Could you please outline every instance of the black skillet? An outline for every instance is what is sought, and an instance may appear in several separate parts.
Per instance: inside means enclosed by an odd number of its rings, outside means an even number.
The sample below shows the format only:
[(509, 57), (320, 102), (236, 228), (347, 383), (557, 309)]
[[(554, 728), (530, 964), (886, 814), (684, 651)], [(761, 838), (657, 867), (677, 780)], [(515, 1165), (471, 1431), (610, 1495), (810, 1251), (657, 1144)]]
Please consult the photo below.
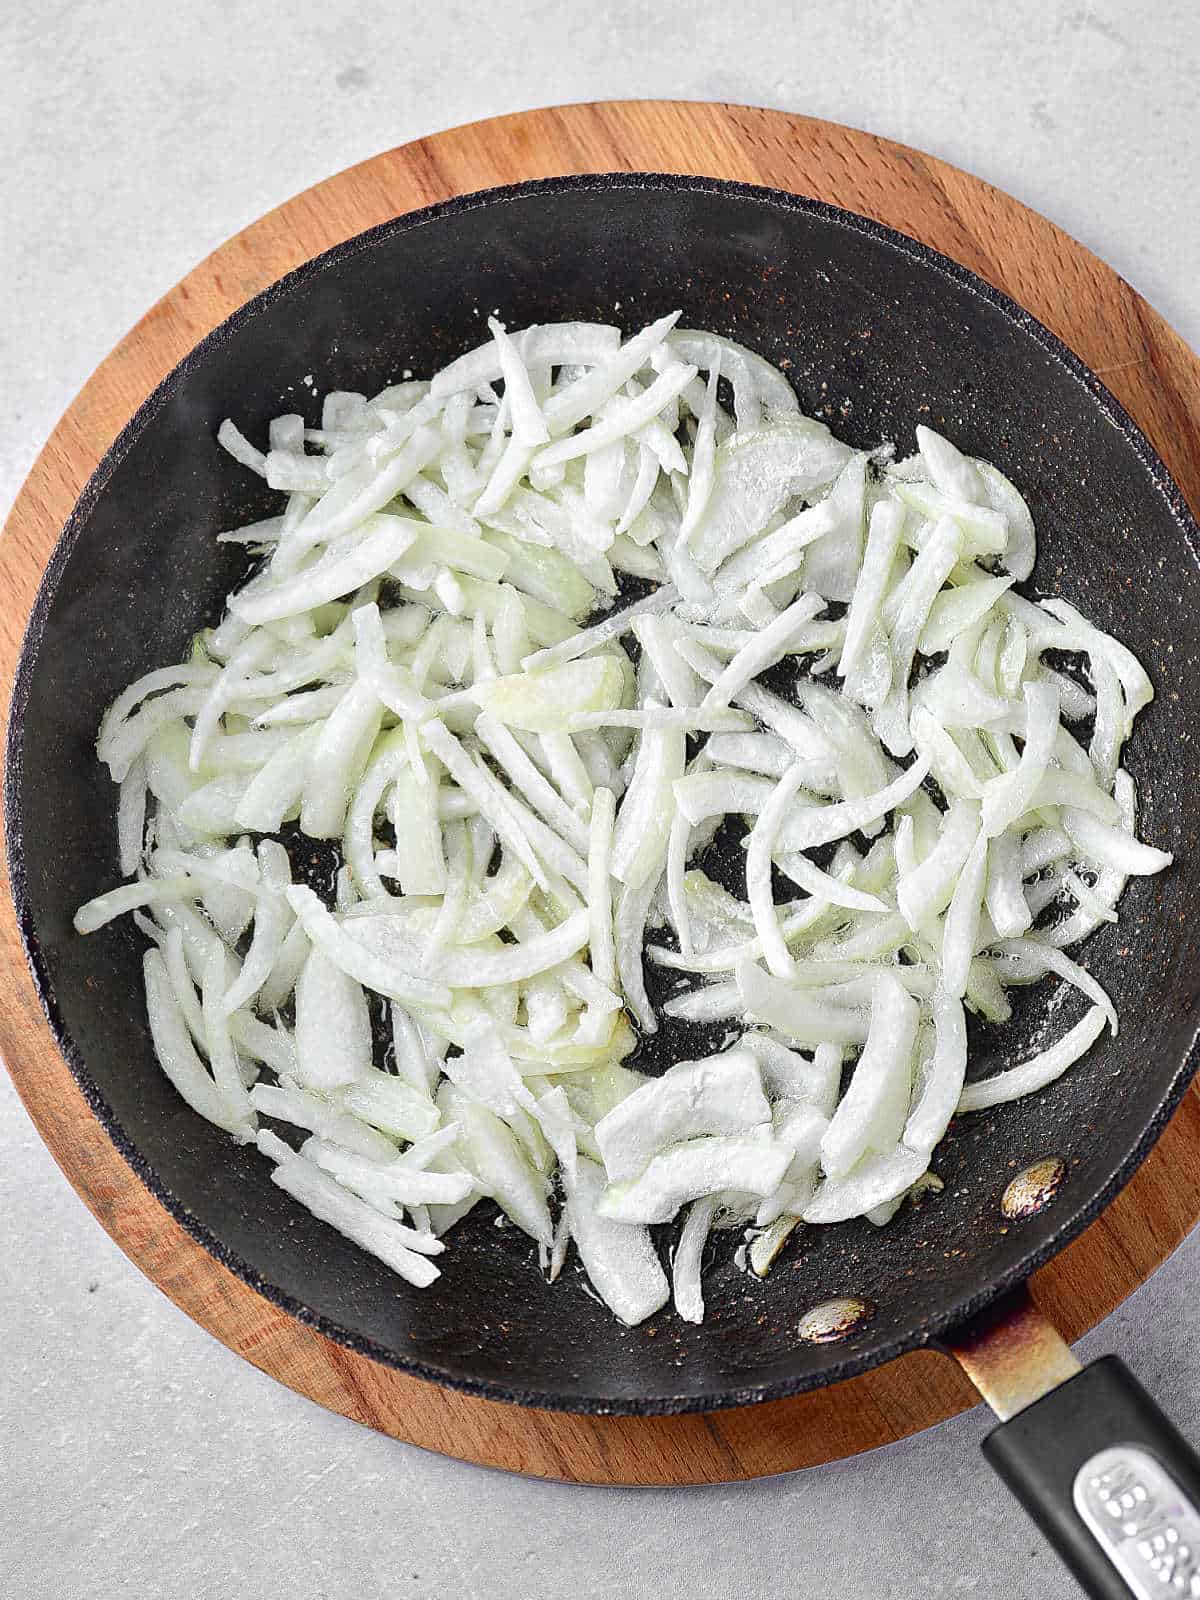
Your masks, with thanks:
[[(1200, 894), (1192, 799), (1200, 785), (1200, 748), (1191, 740), (1200, 622), (1200, 535), (1161, 460), (1097, 379), (1036, 321), (964, 269), (896, 232), (819, 203), (718, 181), (621, 175), (547, 181), (476, 195), (400, 218), (320, 256), (252, 301), (196, 348), (134, 417), (89, 482), (52, 559), (29, 627), (14, 697), (5, 791), (14, 899), (36, 981), (65, 1057), (111, 1137), (159, 1200), (218, 1258), (264, 1295), (355, 1350), (419, 1376), (518, 1404), (588, 1412), (680, 1412), (747, 1404), (833, 1383), (931, 1341), (953, 1347), (1007, 1421), (984, 1447), (1095, 1597), (1137, 1592), (1142, 1573), (1193, 1548), (1200, 1464), (1115, 1358), (1077, 1375), (1066, 1347), (1011, 1296), (1025, 1278), (1092, 1220), (1143, 1160), (1194, 1073), (1200, 967), (1194, 937)], [(702, 1327), (663, 1315), (656, 1339), (621, 1330), (569, 1272), (553, 1290), (539, 1279), (526, 1238), (478, 1209), (456, 1231), (450, 1267), (432, 1293), (411, 1292), (265, 1182), (264, 1162), (188, 1112), (153, 1062), (140, 991), (140, 937), (126, 921), (84, 941), (71, 932), (73, 909), (117, 879), (113, 788), (91, 753), (100, 713), (118, 691), (150, 666), (175, 660), (245, 572), (241, 553), (213, 541), (214, 531), (267, 513), (275, 499), (213, 445), (217, 422), (230, 413), (254, 435), (282, 410), (316, 411), (313, 389), (378, 387), (407, 368), (427, 374), (478, 341), (493, 307), (515, 324), (581, 316), (638, 325), (677, 306), (688, 323), (741, 339), (788, 372), (803, 403), (857, 445), (892, 439), (906, 452), (920, 419), (995, 462), (1026, 491), (1041, 535), (1034, 591), (1062, 594), (1135, 648), (1162, 692), (1140, 721), (1127, 757), (1141, 794), (1143, 835), (1178, 856), (1172, 871), (1128, 888), (1119, 924), (1091, 940), (1087, 963), (1114, 996), (1123, 1024), (1056, 1085), (1031, 1099), (957, 1122), (935, 1156), (945, 1192), (878, 1231), (865, 1222), (805, 1231), (762, 1285), (737, 1272), (728, 1235), (713, 1251)], [(978, 1030), (972, 1072), (987, 1075), (1026, 1050), (1050, 1003), (1039, 989), (1006, 1028)], [(999, 1205), (1012, 1172), (1050, 1154), (1064, 1163), (1055, 1202), (1014, 1220)], [(841, 1320), (804, 1326), (839, 1338), (799, 1338), (802, 1314), (846, 1295), (861, 1303)], [(668, 1029), (647, 1066), (695, 1053), (695, 1034)]]

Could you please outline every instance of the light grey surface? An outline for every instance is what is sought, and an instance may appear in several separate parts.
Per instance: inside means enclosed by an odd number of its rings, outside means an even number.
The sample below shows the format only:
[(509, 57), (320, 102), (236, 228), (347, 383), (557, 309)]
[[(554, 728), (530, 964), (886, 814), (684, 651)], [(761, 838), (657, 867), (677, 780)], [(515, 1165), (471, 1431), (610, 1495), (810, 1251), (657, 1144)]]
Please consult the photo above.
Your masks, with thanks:
[[(0, 7), (0, 365), (8, 419), (0, 434), (0, 506), (5, 507), (68, 399), (133, 320), (203, 255), (267, 208), (339, 168), (406, 139), (468, 119), (548, 102), (622, 96), (735, 99), (784, 107), (867, 127), (957, 161), (1045, 212), (1113, 263), (1194, 343), (1200, 342), (1200, 215), (1194, 203), (1200, 15), (1188, 0), (1082, 4), (900, 0), (812, 5), (502, 0), (500, 4), (163, 4), (158, 0), (39, 4)], [(1033, 1600), (1074, 1591), (978, 1459), (987, 1419), (978, 1411), (910, 1442), (836, 1466), (754, 1486), (686, 1492), (604, 1492), (531, 1484), (424, 1455), (321, 1412), (243, 1364), (190, 1323), (136, 1273), (74, 1198), (0, 1076), (0, 1420), (0, 1593), (28, 1600), (105, 1600), (116, 1595), (362, 1600), (375, 1594), (533, 1600), (559, 1595), (805, 1597), (834, 1584), (846, 1599), (966, 1594)], [(1193, 1294), (1200, 1244), (1196, 1237), (1083, 1348), (1121, 1350), (1191, 1434), (1200, 1438), (1200, 1311)]]

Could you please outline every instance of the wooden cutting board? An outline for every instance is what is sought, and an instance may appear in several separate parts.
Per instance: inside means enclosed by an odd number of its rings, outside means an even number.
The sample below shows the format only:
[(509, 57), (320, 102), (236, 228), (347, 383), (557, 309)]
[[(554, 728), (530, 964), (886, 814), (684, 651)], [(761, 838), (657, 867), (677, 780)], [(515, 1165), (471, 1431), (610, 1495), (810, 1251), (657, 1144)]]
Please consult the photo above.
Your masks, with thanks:
[[(742, 180), (813, 196), (888, 223), (957, 259), (1036, 314), (1098, 373), (1149, 434), (1195, 509), (1200, 507), (1200, 364), (1173, 331), (1121, 278), (1052, 224), (988, 185), (928, 156), (851, 129), (777, 112), (715, 104), (628, 102), (549, 109), (476, 123), (384, 153), (294, 198), (225, 244), (150, 310), (90, 379), (54, 432), (16, 502), (0, 545), (0, 662), (5, 713), (20, 641), (44, 565), (83, 485), (129, 416), (188, 350), (239, 305), (306, 259), (394, 215), (465, 192), (536, 177), (613, 170), (653, 170)], [(901, 1438), (973, 1404), (973, 1393), (952, 1363), (925, 1351), (852, 1381), (796, 1400), (704, 1416), (648, 1418), (567, 1417), (475, 1399), (406, 1377), (337, 1346), (285, 1315), (221, 1267), (160, 1208), (107, 1140), (56, 1049), (25, 966), (11, 900), (0, 896), (0, 1049), (29, 1112), (69, 1180), (119, 1246), (176, 1304), (236, 1352), (305, 1396), (392, 1436), (463, 1459), (547, 1478), (609, 1484), (694, 1484), (743, 1479), (823, 1463)], [(1034, 1280), (1038, 1301), (1072, 1340), (1106, 1316), (1167, 1257), (1200, 1215), (1200, 1092), (1193, 1089), (1137, 1178), (1099, 1220)]]

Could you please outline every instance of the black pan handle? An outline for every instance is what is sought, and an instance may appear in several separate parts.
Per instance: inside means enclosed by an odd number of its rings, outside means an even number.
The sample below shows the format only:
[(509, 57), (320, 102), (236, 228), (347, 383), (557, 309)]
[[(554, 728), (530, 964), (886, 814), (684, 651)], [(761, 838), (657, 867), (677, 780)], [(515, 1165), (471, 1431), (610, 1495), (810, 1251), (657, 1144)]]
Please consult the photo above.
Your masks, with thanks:
[(1200, 1457), (1120, 1359), (1109, 1355), (1081, 1369), (1057, 1331), (1021, 1292), (945, 1342), (1002, 1421), (984, 1440), (983, 1452), (1093, 1600), (1200, 1600)]
[(1121, 1360), (1109, 1355), (1099, 1359), (993, 1430), (984, 1441), (983, 1454), (1043, 1531), (1092, 1600), (1200, 1598), (1200, 1458)]

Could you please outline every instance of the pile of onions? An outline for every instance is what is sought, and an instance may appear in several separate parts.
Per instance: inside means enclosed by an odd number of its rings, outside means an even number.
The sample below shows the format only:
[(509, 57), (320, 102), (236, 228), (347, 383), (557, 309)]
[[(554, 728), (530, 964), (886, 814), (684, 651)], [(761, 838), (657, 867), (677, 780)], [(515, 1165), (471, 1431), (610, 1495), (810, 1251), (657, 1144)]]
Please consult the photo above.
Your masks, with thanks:
[[(81, 934), (130, 911), (144, 934), (147, 1014), (159, 1063), (187, 1104), (241, 1142), (256, 1141), (278, 1186), (415, 1286), (432, 1283), (451, 1226), (485, 1196), (533, 1239), (552, 1278), (573, 1246), (596, 1292), (629, 1325), (673, 1299), (682, 1317), (702, 1318), (701, 1255), (711, 1227), (732, 1222), (749, 1231), (751, 1267), (764, 1274), (796, 1225), (888, 1220), (905, 1198), (937, 1183), (930, 1164), (951, 1117), (1043, 1089), (1118, 1021), (1104, 991), (1065, 951), (1115, 915), (1127, 876), (1160, 871), (1171, 859), (1135, 838), (1136, 798), (1121, 749), (1152, 689), (1135, 656), (1064, 602), (1018, 595), (1035, 562), (1034, 524), (1019, 492), (999, 471), (922, 426), (911, 458), (854, 450), (801, 412), (787, 380), (749, 350), (666, 317), (623, 342), (617, 327), (574, 323), (504, 330), (427, 381), (325, 396), (319, 429), (293, 414), (271, 422), (265, 454), (225, 421), (219, 442), (284, 497), (278, 516), (221, 534), (263, 558), (183, 663), (149, 672), (105, 715), (97, 751), (120, 786), (117, 837), (124, 884), (79, 910)], [(967, 1084), (966, 1010), (1002, 1021), (1009, 988), (1052, 974), (1079, 991), (1087, 1006), (1055, 1043), (993, 1077)], [(665, 1015), (730, 1025), (726, 1049), (648, 1080), (621, 1062), (661, 1020), (646, 995), (645, 959), (680, 974)], [(296, 880), (283, 837), (339, 841), (342, 866), (326, 898)], [(744, 893), (705, 874), (714, 835), (731, 824), (744, 832)], [(651, 1228), (683, 1216), (667, 1276)], [(372, 1047), (382, 1018), (392, 1045)]]

